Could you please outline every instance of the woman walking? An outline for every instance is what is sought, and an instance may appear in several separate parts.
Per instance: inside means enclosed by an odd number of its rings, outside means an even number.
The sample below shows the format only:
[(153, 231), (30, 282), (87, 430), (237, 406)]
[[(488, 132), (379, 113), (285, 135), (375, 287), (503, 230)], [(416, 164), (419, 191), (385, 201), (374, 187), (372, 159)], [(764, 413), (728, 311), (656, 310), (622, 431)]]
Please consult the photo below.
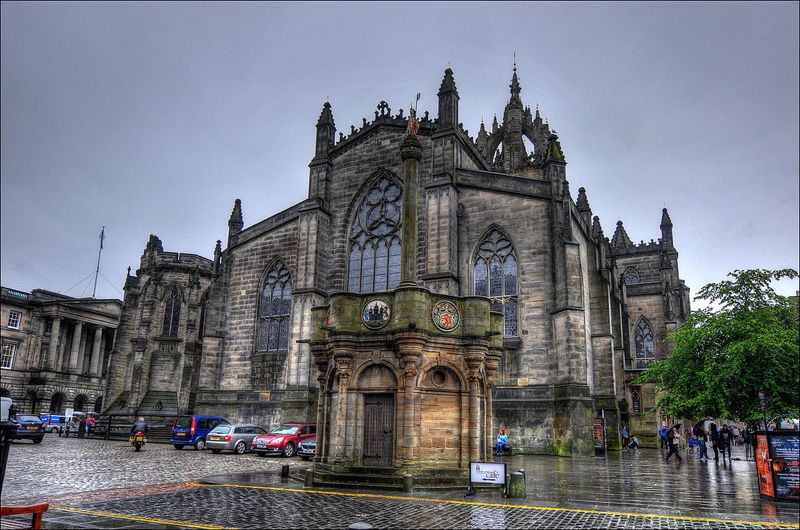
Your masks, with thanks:
[(683, 461), (678, 451), (678, 444), (680, 439), (680, 435), (678, 431), (680, 425), (674, 425), (668, 433), (667, 438), (669, 449), (668, 453), (664, 461), (668, 462), (674, 453), (677, 458), (680, 465)]

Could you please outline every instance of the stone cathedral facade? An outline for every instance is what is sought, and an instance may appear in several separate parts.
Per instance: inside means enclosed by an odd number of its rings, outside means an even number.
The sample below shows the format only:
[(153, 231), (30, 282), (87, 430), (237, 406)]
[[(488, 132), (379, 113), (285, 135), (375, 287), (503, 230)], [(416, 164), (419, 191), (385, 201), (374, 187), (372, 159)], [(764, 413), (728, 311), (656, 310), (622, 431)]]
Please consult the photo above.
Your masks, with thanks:
[[(419, 116), (415, 132), (420, 144), (413, 233), (408, 231), (406, 169), (400, 148), (409, 131), (409, 118), (381, 100), (371, 119), (338, 135), (331, 106), (325, 103), (316, 126), (316, 149), (310, 164), (308, 199), (266, 219), (245, 226), (242, 201), (235, 200), (225, 246), (218, 240), (212, 259), (165, 250), (161, 241), (152, 234), (134, 274), (128, 274), (120, 323), (108, 372), (106, 412), (146, 414), (210, 413), (270, 427), (289, 420), (348, 425), (341, 450), (357, 463), (384, 462), (417, 452), (399, 449), (411, 428), (420, 443), (438, 446), (451, 459), (466, 458), (473, 445), (448, 445), (453, 431), (481, 428), (478, 442), (483, 451), (501, 424), (508, 428), (515, 451), (580, 456), (593, 453), (595, 419), (604, 418), (608, 448), (619, 447), (619, 430), (626, 424), (644, 441), (657, 430), (654, 389), (630, 384), (652, 361), (670, 354), (666, 337), (689, 313), (689, 293), (680, 276), (670, 217), (665, 208), (660, 214), (660, 239), (635, 244), (619, 221), (611, 238), (606, 237), (582, 187), (574, 197), (567, 178), (567, 158), (557, 135), (523, 100), (515, 67), (503, 116), (471, 138), (459, 121), (459, 93), (449, 67), (438, 90), (438, 114)], [(368, 454), (365, 441), (375, 439), (368, 421), (356, 421), (371, 407), (396, 407), (383, 416), (396, 427)], [(402, 261), (413, 254), (414, 296), (400, 295)], [(442, 394), (430, 404), (443, 419), (440, 429), (415, 403), (428, 391)], [(425, 336), (413, 356), (403, 349), (409, 333)], [(476, 355), (478, 345), (484, 357), (459, 371), (459, 356)], [(465, 326), (446, 329), (439, 325), (456, 314)], [(390, 322), (378, 341), (372, 321)], [(483, 319), (484, 327), (467, 323)]]

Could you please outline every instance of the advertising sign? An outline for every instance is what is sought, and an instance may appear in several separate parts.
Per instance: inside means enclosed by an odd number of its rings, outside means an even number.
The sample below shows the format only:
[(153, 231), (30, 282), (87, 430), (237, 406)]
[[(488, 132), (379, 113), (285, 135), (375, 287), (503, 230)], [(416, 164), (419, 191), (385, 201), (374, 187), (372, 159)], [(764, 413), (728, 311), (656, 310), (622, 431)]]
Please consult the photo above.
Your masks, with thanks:
[(606, 437), (605, 422), (604, 418), (594, 418), (593, 430), (594, 440), (594, 446), (596, 450), (604, 450)]
[(470, 462), (470, 483), (505, 485), (506, 481), (506, 463), (475, 462)]
[(772, 463), (774, 496), (778, 500), (790, 500), (795, 501), (800, 500), (800, 467), (800, 434), (796, 431), (790, 432), (770, 432), (768, 436)]

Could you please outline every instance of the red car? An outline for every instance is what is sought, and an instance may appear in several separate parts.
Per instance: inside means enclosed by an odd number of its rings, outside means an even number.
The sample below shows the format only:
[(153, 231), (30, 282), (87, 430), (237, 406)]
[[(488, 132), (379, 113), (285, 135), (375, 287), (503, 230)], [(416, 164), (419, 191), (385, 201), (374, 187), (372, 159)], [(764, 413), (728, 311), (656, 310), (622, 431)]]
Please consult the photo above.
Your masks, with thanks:
[(286, 423), (267, 434), (263, 434), (256, 437), (252, 440), (251, 450), (259, 456), (264, 457), (270, 454), (282, 454), (288, 458), (296, 454), (296, 448), (302, 440), (316, 436), (316, 424), (298, 423)]

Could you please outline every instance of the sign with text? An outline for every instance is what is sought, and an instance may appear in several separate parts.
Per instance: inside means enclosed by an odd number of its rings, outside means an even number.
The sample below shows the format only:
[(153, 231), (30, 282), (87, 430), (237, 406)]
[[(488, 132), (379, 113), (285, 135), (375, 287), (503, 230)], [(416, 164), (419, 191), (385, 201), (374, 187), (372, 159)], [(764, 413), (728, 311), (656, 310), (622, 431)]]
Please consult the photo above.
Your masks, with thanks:
[(65, 416), (67, 421), (71, 421), (74, 415), (74, 408), (70, 407), (71, 408), (66, 408), (65, 412)]
[(506, 481), (506, 463), (470, 462), (470, 483), (505, 485)]
[(769, 445), (773, 475), (774, 497), (779, 500), (800, 500), (800, 462), (800, 436), (797, 431), (783, 432), (778, 431), (768, 433)]
[(604, 450), (606, 445), (606, 431), (605, 422), (604, 418), (600, 417), (598, 418), (594, 418), (593, 429), (594, 440), (595, 450)]

